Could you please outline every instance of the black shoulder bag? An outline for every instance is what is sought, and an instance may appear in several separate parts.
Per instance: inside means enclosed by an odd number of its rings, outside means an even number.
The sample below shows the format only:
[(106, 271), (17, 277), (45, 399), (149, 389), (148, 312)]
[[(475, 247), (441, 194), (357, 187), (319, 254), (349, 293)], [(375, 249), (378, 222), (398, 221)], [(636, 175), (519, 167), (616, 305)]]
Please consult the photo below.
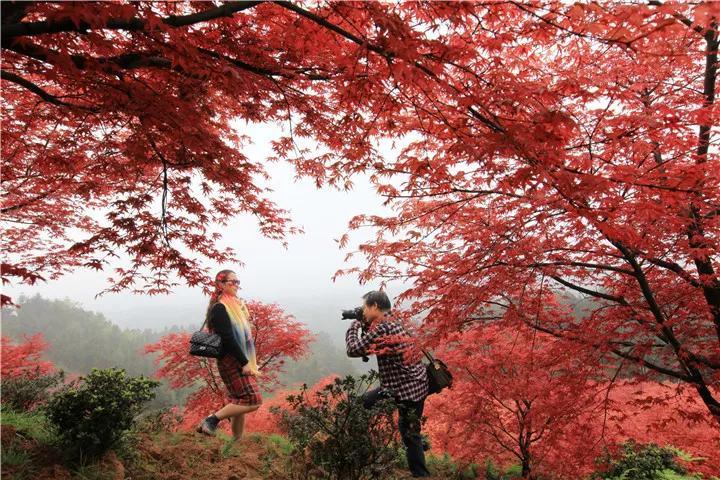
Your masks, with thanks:
[(426, 366), (429, 390), (429, 394), (434, 394), (439, 392), (446, 388), (451, 388), (452, 386), (453, 377), (445, 363), (438, 359), (433, 357), (431, 354), (424, 350), (422, 350), (429, 362)]
[(224, 354), (221, 337), (214, 333), (203, 330), (208, 320), (206, 319), (200, 330), (193, 333), (189, 342), (190, 344), (190, 354), (196, 356), (214, 358), (220, 358), (224, 356)]

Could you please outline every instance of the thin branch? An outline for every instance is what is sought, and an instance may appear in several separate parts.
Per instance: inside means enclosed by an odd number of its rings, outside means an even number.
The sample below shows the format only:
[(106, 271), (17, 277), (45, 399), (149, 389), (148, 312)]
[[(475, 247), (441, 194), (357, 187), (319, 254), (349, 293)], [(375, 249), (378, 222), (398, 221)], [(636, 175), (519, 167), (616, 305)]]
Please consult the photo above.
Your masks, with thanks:
[[(657, 372), (691, 383), (695, 383), (695, 379), (683, 373), (653, 363), (643, 358), (631, 355), (617, 348), (610, 347), (609, 350), (620, 357), (642, 364), (648, 368)], [(574, 340), (579, 340), (589, 344), (596, 348), (605, 346), (606, 344), (596, 342), (596, 343), (591, 342), (577, 338), (572, 338), (569, 336), (545, 327), (523, 320), (530, 327), (558, 338)]]
[(11, 82), (21, 86), (33, 93), (34, 93), (44, 100), (58, 106), (62, 106), (94, 112), (98, 111), (92, 108), (62, 101), (58, 97), (47, 92), (34, 83), (11, 72), (3, 70), (0, 73), (0, 78)]
[(630, 306), (630, 304), (622, 297), (607, 294), (588, 289), (584, 287), (579, 286), (569, 282), (557, 276), (552, 275), (551, 278), (565, 286), (581, 293), (595, 297), (615, 302), (625, 306)]

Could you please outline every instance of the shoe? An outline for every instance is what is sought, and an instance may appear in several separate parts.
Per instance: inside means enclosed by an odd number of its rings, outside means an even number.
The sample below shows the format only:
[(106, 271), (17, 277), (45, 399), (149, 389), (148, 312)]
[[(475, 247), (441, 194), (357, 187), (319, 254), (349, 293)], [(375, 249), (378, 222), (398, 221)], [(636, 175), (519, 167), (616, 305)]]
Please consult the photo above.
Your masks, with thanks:
[(197, 432), (200, 433), (211, 436), (215, 436), (217, 426), (213, 427), (210, 422), (206, 419), (205, 419), (199, 423), (196, 429)]

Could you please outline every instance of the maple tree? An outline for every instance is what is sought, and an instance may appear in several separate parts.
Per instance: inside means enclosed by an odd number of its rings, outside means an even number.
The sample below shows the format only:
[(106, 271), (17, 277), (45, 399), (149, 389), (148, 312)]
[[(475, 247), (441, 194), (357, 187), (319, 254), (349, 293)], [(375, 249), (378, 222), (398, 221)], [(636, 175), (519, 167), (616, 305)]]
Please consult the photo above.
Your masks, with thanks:
[[(167, 380), (171, 389), (196, 388), (189, 396), (183, 408), (181, 429), (191, 429), (211, 411), (216, 410), (227, 402), (227, 391), (217, 371), (214, 360), (190, 355), (188, 346), (191, 334), (182, 332), (166, 335), (156, 342), (145, 346), (145, 354), (156, 354), (155, 361), (159, 366), (156, 373), (157, 378)], [(312, 337), (306, 327), (287, 314), (277, 304), (266, 304), (255, 301), (248, 301), (247, 305), (252, 315), (253, 333), (258, 359), (258, 365), (262, 374), (258, 379), (261, 387), (267, 390), (277, 385), (277, 376), (282, 370), (285, 359), (297, 359), (303, 356)]]
[[(423, 314), (429, 344), (442, 345), (450, 333), (483, 329), (497, 319), (532, 328), (603, 354), (601, 366), (612, 362), (648, 379), (664, 377), (693, 388), (713, 418), (720, 421), (720, 280), (717, 273), (720, 188), (715, 140), (718, 6), (714, 3), (678, 4), (652, 0), (646, 3), (568, 4), (561, 2), (397, 2), (328, 2), (310, 7), (289, 2), (8, 4), (3, 9), (3, 210), (8, 260), (3, 262), (3, 277), (30, 282), (81, 266), (104, 269), (121, 250), (130, 257), (130, 266), (118, 268), (112, 289), (135, 288), (152, 294), (172, 288), (171, 272), (195, 286), (208, 280), (197, 254), (221, 262), (234, 254), (218, 246), (212, 224), (224, 225), (232, 214), (248, 211), (259, 217), (261, 232), (279, 240), (293, 230), (284, 212), (270, 202), (257, 182), (264, 169), (238, 150), (249, 139), (232, 137), (226, 130), (229, 120), (284, 122), (289, 132), (274, 143), (277, 158), (292, 160), (301, 175), (346, 188), (353, 173), (367, 171), (396, 213), (388, 218), (359, 216), (350, 227), (377, 226), (378, 239), (360, 247), (368, 263), (356, 269), (362, 280), (402, 278), (412, 282), (403, 298), (413, 300), (412, 312)], [(565, 291), (593, 299), (577, 317), (545, 314)], [(373, 142), (384, 136), (409, 140), (396, 160), (384, 159)], [(298, 150), (296, 139), (314, 139), (318, 150)], [(87, 213), (108, 208), (104, 220)], [(698, 413), (680, 408), (678, 414), (691, 418)]]
[[(340, 273), (358, 273), (361, 279), (402, 279), (410, 285), (403, 298), (412, 301), (411, 312), (423, 315), (430, 344), (442, 344), (444, 336), (459, 329), (479, 329), (501, 318), (605, 352), (607, 361), (633, 368), (648, 379), (668, 378), (692, 386), (712, 417), (720, 423), (720, 279), (718, 275), (718, 241), (720, 230), (720, 166), (712, 133), (717, 117), (716, 95), (718, 3), (676, 4), (652, 3), (565, 4), (561, 2), (432, 4), (413, 31), (442, 31), (440, 38), (407, 48), (422, 65), (404, 62), (404, 72), (395, 71), (396, 101), (392, 115), (399, 133), (414, 133), (395, 162), (375, 163), (373, 179), (395, 212), (387, 217), (360, 215), (351, 222), (351, 229), (369, 225), (378, 228), (377, 238), (358, 248), (366, 262)], [(573, 320), (541, 315), (544, 308), (570, 293), (591, 299)]]
[[(433, 448), (449, 453), (461, 463), (481, 463), (489, 459), (503, 466), (518, 465), (523, 478), (585, 478), (598, 468), (597, 460), (609, 451), (616, 455), (621, 444), (629, 439), (642, 443), (655, 443), (680, 448), (696, 460), (686, 464), (690, 471), (712, 475), (720, 466), (714, 454), (720, 442), (720, 434), (705, 406), (694, 398), (691, 386), (687, 384), (647, 382), (623, 375), (623, 370), (603, 362), (603, 355), (584, 349), (575, 342), (554, 337), (525, 326), (515, 329), (511, 322), (499, 322), (483, 330), (475, 329), (451, 335), (444, 348), (436, 353), (447, 362), (455, 377), (452, 389), (427, 398), (425, 431), (430, 435)], [(683, 411), (687, 414), (679, 417), (676, 411)]]
[(571, 344), (527, 327), (517, 329), (495, 325), (482, 331), (474, 330), (453, 335), (444, 350), (437, 352), (448, 364), (455, 377), (452, 389), (439, 395), (429, 397), (426, 410), (427, 421), (425, 429), (430, 435), (434, 446), (449, 453), (461, 462), (471, 463), (490, 458), (506, 465), (518, 464), (523, 478), (540, 478), (549, 474), (558, 478), (578, 478), (591, 472), (593, 462), (605, 444), (603, 435), (588, 435), (589, 419), (615, 410), (606, 397), (609, 380), (600, 383), (596, 366), (597, 358), (580, 351)]
[(44, 340), (42, 334), (38, 333), (25, 339), (23, 343), (13, 343), (11, 339), (2, 335), (1, 371), (0, 376), (3, 378), (27, 377), (32, 378), (48, 374), (54, 370), (54, 365), (50, 362), (41, 360), (42, 355), (48, 346)]

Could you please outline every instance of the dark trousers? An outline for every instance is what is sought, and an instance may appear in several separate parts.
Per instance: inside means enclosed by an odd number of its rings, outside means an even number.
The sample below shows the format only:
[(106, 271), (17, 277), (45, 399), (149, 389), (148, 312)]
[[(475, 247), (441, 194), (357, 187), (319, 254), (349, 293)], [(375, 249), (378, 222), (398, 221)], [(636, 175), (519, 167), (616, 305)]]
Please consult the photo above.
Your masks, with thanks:
[[(407, 460), (409, 468), (414, 477), (424, 477), (431, 476), (426, 466), (423, 444), (421, 434), (421, 422), (424, 406), (424, 399), (416, 402), (410, 401), (395, 400), (398, 409), (399, 417), (399, 430), (405, 447)], [(366, 408), (370, 408), (379, 400), (383, 398), (392, 398), (379, 388), (366, 392), (363, 396), (363, 403)]]

